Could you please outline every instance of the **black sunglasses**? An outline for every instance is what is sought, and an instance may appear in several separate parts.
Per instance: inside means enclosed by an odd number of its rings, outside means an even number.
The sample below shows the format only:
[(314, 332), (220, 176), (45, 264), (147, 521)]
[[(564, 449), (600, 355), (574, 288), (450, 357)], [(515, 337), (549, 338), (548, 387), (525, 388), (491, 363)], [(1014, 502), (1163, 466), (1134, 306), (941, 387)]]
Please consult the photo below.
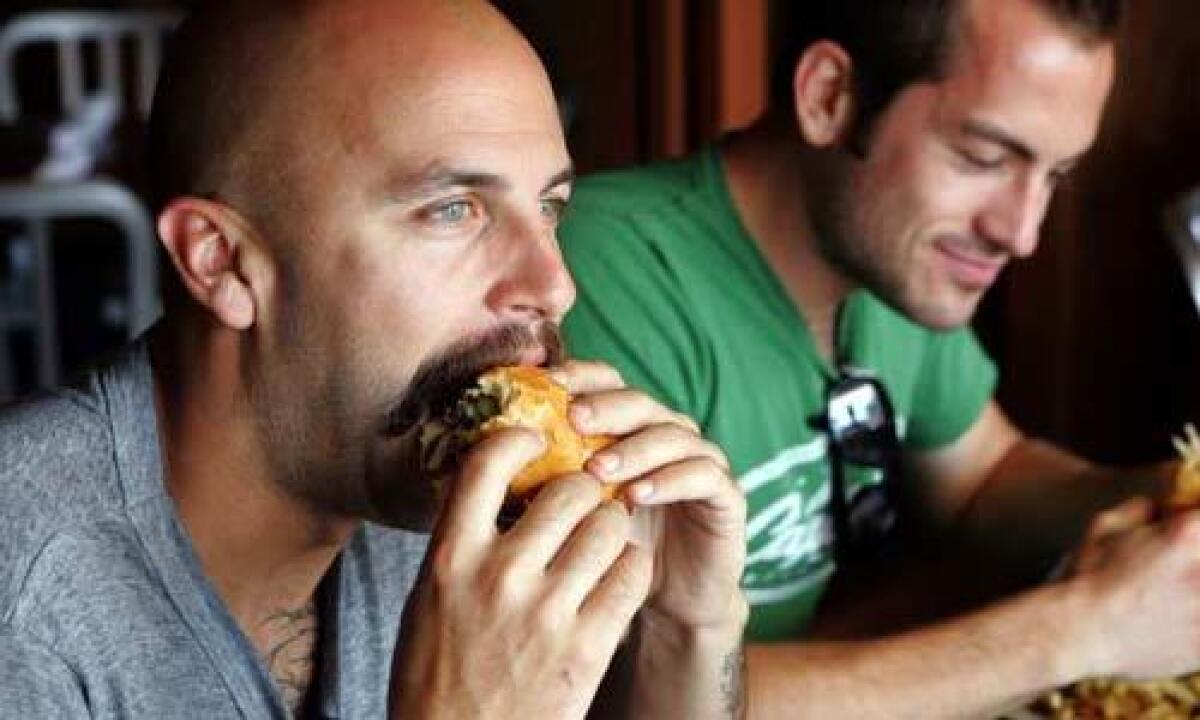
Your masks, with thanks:
[[(837, 552), (842, 560), (853, 561), (876, 555), (883, 548), (883, 541), (894, 534), (900, 521), (899, 463), (900, 449), (893, 407), (885, 387), (870, 372), (844, 365), (827, 390), (824, 415), (820, 421), (828, 436), (833, 490), (831, 499)], [(846, 477), (847, 465), (878, 470), (882, 475), (881, 482), (860, 488), (851, 498)]]

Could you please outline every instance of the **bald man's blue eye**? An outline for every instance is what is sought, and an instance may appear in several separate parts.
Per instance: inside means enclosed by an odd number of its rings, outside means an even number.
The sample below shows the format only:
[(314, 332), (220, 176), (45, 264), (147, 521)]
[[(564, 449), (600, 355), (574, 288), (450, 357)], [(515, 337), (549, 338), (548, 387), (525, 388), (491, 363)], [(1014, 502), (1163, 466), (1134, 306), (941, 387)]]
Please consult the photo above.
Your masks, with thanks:
[(473, 207), (471, 202), (464, 200), (457, 200), (437, 205), (430, 209), (427, 215), (430, 220), (436, 223), (450, 225), (458, 224), (470, 219), (473, 213)]

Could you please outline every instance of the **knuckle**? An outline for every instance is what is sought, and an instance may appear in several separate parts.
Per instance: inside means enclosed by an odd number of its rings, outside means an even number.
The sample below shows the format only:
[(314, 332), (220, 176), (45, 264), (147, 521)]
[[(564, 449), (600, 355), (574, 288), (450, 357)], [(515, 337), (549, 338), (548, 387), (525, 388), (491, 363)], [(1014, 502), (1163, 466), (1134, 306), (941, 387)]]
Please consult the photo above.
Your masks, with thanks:
[(1105, 510), (1094, 515), (1088, 526), (1088, 534), (1093, 536), (1101, 534), (1111, 524), (1111, 520), (1114, 510)]
[(722, 448), (714, 442), (705, 440), (703, 441), (706, 452), (721, 469), (723, 473), (728, 473), (730, 469), (728, 458)]
[(625, 383), (623, 376), (620, 371), (610, 365), (602, 363), (594, 363), (595, 367), (612, 383), (619, 386), (624, 387)]
[[(705, 488), (709, 488), (717, 495), (723, 496), (734, 491), (735, 487), (725, 467), (721, 465), (719, 461), (706, 455), (692, 458), (683, 466), (689, 474), (697, 481), (703, 482)], [(736, 491), (739, 496), (740, 491)]]
[(430, 564), (430, 573), (433, 583), (440, 587), (451, 587), (457, 585), (460, 579), (466, 572), (467, 563), (461, 552), (457, 550), (454, 544), (449, 542), (444, 542), (434, 549)]
[(568, 664), (578, 668), (585, 676), (591, 676), (602, 670), (609, 663), (611, 642), (606, 642), (607, 638), (600, 641), (596, 638), (590, 637), (576, 642), (570, 650)]
[(631, 546), (628, 550), (620, 572), (614, 574), (616, 594), (622, 601), (639, 604), (647, 593), (652, 579), (653, 570), (651, 558), (648, 552), (636, 547)]
[(468, 452), (463, 460), (460, 473), (461, 482), (471, 483), (476, 482), (487, 473), (488, 468), (493, 465), (506, 442), (510, 442), (512, 438), (519, 437), (518, 433), (526, 431), (516, 431), (505, 429), (486, 439)]
[(683, 447), (687, 447), (695, 442), (695, 436), (684, 428), (674, 423), (668, 422), (651, 424), (645, 430), (648, 440), (659, 445), (669, 445)]
[(610, 576), (610, 588), (611, 596), (618, 605), (625, 606), (640, 602), (640, 574), (636, 569), (633, 563), (626, 563)]
[(726, 467), (721, 463), (720, 459), (709, 455), (706, 455), (699, 461), (707, 473), (719, 478), (720, 484), (723, 488), (729, 484), (729, 477)]
[(565, 607), (563, 603), (547, 598), (537, 605), (531, 621), (534, 631), (545, 637), (557, 638), (562, 636), (570, 627), (572, 617), (574, 613), (572, 609)]
[(691, 417), (683, 413), (674, 412), (673, 415), (676, 424), (680, 425), (693, 435), (699, 435), (701, 432), (698, 423)]
[(1200, 514), (1192, 512), (1178, 518), (1169, 529), (1169, 537), (1172, 543), (1179, 544), (1193, 545), (1200, 542)]
[(487, 586), (490, 590), (489, 595), (493, 605), (507, 610), (519, 606), (520, 600), (524, 595), (528, 584), (515, 569), (515, 563), (510, 560), (503, 560), (495, 563), (492, 567), (488, 577)]
[(748, 514), (748, 502), (745, 496), (731, 479), (726, 484), (728, 499), (731, 509), (736, 513), (737, 517), (740, 521), (744, 522)]
[(630, 513), (621, 503), (614, 501), (606, 501), (595, 508), (585, 520), (583, 529), (594, 542), (606, 544), (619, 542), (623, 543), (628, 539), (632, 525), (632, 519)]
[(629, 563), (630, 580), (632, 592), (639, 601), (648, 593), (653, 579), (653, 561), (650, 553), (640, 548), (632, 547)]
[(547, 501), (563, 512), (573, 506), (590, 507), (600, 502), (603, 496), (603, 488), (601, 483), (595, 478), (585, 473), (574, 473), (552, 480), (542, 492), (547, 495)]
[(1095, 515), (1089, 524), (1087, 534), (1091, 539), (1098, 539), (1111, 534), (1122, 525), (1122, 512), (1120, 508), (1112, 508), (1099, 513)]

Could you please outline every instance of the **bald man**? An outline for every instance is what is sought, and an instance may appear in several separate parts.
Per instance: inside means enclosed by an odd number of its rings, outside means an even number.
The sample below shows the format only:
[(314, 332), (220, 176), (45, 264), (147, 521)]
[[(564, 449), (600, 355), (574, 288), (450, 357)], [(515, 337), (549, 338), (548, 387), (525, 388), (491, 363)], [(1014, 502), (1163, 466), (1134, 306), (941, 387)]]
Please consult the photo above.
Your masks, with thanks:
[[(738, 587), (744, 552), (744, 505), (718, 449), (698, 438), (694, 424), (629, 388), (606, 366), (559, 363), (556, 325), (575, 297), (553, 236), (573, 178), (548, 81), (530, 48), (490, 6), (475, 0), (338, 0), (209, 4), (182, 28), (156, 98), (151, 135), (159, 235), (171, 266), (164, 319), (149, 336), (75, 384), (6, 410), (0, 420), (0, 709), (14, 717), (580, 718), (600, 692), (605, 710), (627, 717), (714, 718), (742, 715), (740, 642), (747, 608)], [(479, 446), (453, 475), (436, 483), (418, 470), (418, 425), (484, 368), (511, 363), (547, 365), (577, 396), (571, 417), (581, 431), (620, 437), (582, 473), (552, 482), (507, 532), (495, 529), (508, 481), (543, 445), (534, 433), (512, 430)], [(604, 484), (620, 482), (626, 504), (602, 501)]]

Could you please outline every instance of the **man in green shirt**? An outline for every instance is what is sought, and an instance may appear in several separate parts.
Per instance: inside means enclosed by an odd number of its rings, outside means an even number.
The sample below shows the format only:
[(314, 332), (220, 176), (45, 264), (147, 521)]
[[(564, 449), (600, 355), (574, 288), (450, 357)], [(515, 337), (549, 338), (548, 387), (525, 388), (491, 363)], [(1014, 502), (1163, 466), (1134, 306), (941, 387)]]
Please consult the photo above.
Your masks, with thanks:
[[(1200, 668), (1200, 643), (1169, 619), (1200, 617), (1200, 558), (1186, 543), (1200, 533), (1200, 519), (1186, 514), (1165, 525), (1150, 525), (1146, 502), (1121, 503), (1135, 494), (1159, 495), (1170, 467), (1115, 473), (1023, 435), (993, 402), (996, 371), (966, 326), (983, 294), (1009, 260), (1030, 256), (1053, 188), (1094, 142), (1112, 82), (1120, 0), (808, 0), (799, 6), (772, 108), (759, 123), (690, 159), (581, 182), (559, 236), (580, 292), (566, 326), (569, 348), (582, 358), (602, 358), (678, 410), (693, 416), (729, 456), (749, 501), (748, 554), (743, 584), (752, 606), (749, 653), (752, 711), (757, 717), (984, 717), (1057, 685), (1094, 675), (1160, 675)], [(1082, 551), (1088, 569), (979, 612), (894, 637), (849, 643), (800, 642), (844, 548), (855, 546), (859, 520), (880, 497), (912, 501), (923, 524), (1049, 568), (1091, 528)], [(846, 444), (830, 440), (842, 400), (865, 394), (855, 410), (892, 409), (876, 439), (894, 437), (906, 472), (898, 486), (894, 464), (851, 464)], [(854, 381), (868, 372), (878, 383)], [(885, 529), (890, 515), (874, 512)]]

